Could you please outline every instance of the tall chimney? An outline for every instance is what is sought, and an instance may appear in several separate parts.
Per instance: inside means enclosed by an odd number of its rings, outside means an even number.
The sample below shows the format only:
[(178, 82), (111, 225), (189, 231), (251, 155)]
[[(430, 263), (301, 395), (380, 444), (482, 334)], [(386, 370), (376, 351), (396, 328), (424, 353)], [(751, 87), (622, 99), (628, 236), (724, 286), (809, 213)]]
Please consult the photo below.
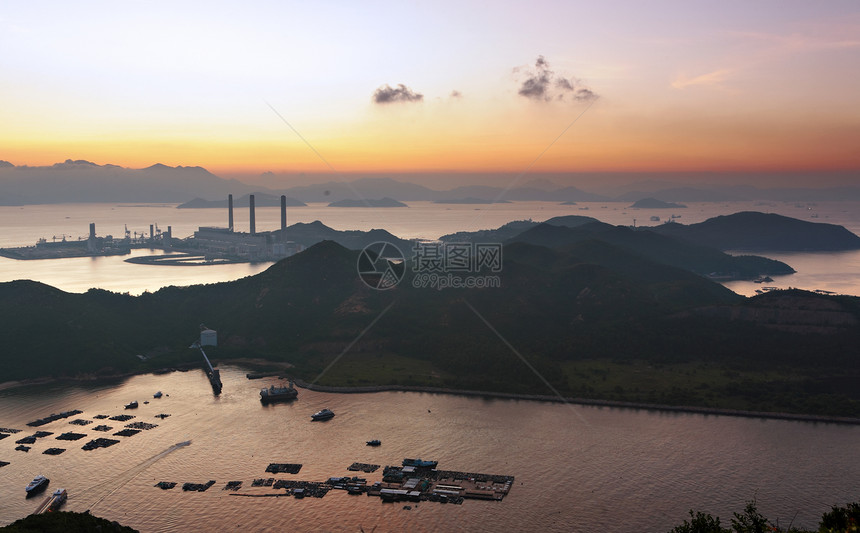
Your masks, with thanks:
[(150, 226), (150, 239), (153, 239), (154, 237), (154, 226), (152, 223)]
[(95, 227), (95, 223), (90, 223), (89, 228), (89, 237), (90, 239), (94, 239), (96, 238)]
[(281, 231), (285, 230), (287, 226), (286, 217), (286, 196), (282, 195), (280, 199), (281, 201)]
[(255, 226), (255, 198), (253, 194), (249, 196), (250, 216), (250, 235), (256, 235)]
[(234, 227), (233, 210), (233, 195), (229, 193), (228, 198), (228, 229), (232, 232)]

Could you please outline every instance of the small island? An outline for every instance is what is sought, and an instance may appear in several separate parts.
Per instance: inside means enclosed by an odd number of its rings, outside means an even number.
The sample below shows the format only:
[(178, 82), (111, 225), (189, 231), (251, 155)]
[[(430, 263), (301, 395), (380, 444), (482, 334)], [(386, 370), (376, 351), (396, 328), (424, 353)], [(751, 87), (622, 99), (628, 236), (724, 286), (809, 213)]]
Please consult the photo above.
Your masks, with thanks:
[(408, 205), (388, 197), (386, 197), (379, 199), (346, 199), (330, 203), (327, 207), (368, 207), (377, 208), (382, 207), (386, 208), (401, 207), (408, 207)]
[(629, 207), (633, 208), (654, 209), (665, 209), (672, 208), (670, 209), (686, 208), (686, 205), (675, 203), (662, 201), (658, 199), (649, 197), (638, 200), (634, 204)]
[(434, 203), (439, 204), (456, 204), (460, 205), (481, 204), (508, 203), (511, 201), (506, 200), (492, 200), (480, 198), (472, 197), (464, 197), (466, 198), (444, 199), (435, 200)]

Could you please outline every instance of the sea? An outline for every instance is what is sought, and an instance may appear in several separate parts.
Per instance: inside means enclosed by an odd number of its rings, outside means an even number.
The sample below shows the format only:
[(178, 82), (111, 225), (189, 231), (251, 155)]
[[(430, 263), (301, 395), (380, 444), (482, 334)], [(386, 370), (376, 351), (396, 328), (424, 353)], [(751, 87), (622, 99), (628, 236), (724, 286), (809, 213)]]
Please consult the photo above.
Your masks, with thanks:
[[(860, 426), (654, 411), (412, 392), (337, 394), (301, 390), (294, 402), (264, 406), (259, 400), (259, 388), (284, 382), (275, 377), (250, 381), (245, 368), (222, 363), (223, 394), (215, 396), (202, 370), (135, 376), (111, 381), (11, 383), (0, 384), (0, 428), (22, 430), (0, 440), (0, 497), (0, 526), (31, 514), (43, 497), (24, 498), (24, 486), (39, 473), (51, 478), (50, 488), (68, 489), (67, 510), (93, 513), (143, 531), (457, 531), (662, 532), (682, 522), (691, 508), (720, 516), (724, 524), (751, 499), (769, 519), (812, 529), (831, 506), (860, 500)], [(773, 212), (806, 220), (839, 224), (860, 235), (860, 206), (849, 202), (802, 204), (746, 202), (694, 204), (674, 211), (633, 209), (618, 203), (582, 203), (572, 206), (534, 202), (471, 206), (410, 202), (408, 208), (329, 208), (321, 204), (288, 209), (288, 223), (320, 221), (336, 229), (385, 229), (402, 238), (435, 239), (452, 232), (493, 228), (513, 220), (542, 221), (558, 215), (587, 215), (612, 224), (655, 225), (676, 214), (676, 222), (689, 223), (741, 211)], [(356, 475), (345, 468), (354, 462), (396, 466), (406, 457), (435, 460), (446, 470), (514, 476), (513, 487), (503, 502), (467, 500), (461, 505), (434, 502), (384, 504), (377, 498), (332, 491), (323, 498), (246, 497), (276, 492), (270, 488), (250, 486), (255, 479), (271, 478), (321, 482), (331, 476)], [(32, 245), (38, 239), (78, 239), (93, 222), (99, 235), (149, 232), (150, 223), (179, 237), (189, 236), (198, 226), (227, 226), (226, 209), (177, 209), (175, 204), (66, 204), (45, 206), (0, 207), (0, 243), (2, 247)], [(125, 263), (125, 256), (55, 260), (22, 261), (0, 258), (0, 280), (33, 279), (70, 292), (84, 292), (92, 287), (137, 294), (166, 286), (229, 281), (268, 269), (271, 263), (174, 267)], [(860, 295), (860, 253), (761, 253), (788, 263), (799, 272), (768, 284)], [(279, 228), (279, 208), (257, 208), (258, 230)], [(74, 408), (83, 413), (32, 429), (27, 422)], [(135, 420), (158, 425), (128, 438), (111, 435)], [(128, 413), (122, 406), (135, 399), (141, 403), (130, 423), (93, 418)], [(269, 463), (302, 463), (299, 474), (269, 474), (264, 470)], [(30, 452), (16, 451), (17, 440), (38, 430), (53, 434), (37, 439)], [(80, 446), (97, 436), (121, 440), (112, 447), (87, 451)], [(725, 286), (749, 296), (760, 286), (751, 282), (730, 282)], [(325, 407), (337, 413), (329, 422), (310, 422), (310, 415)], [(216, 481), (206, 492), (182, 492), (182, 483), (204, 483)], [(71, 431), (87, 435), (79, 441), (56, 440), (57, 435)], [(236, 230), (247, 230), (247, 217), (236, 209)], [(243, 481), (239, 492), (223, 490), (228, 481)], [(104, 422), (114, 428), (105, 435), (92, 429)], [(41, 453), (52, 446), (66, 449), (60, 456)], [(381, 471), (360, 475), (372, 482), (381, 480)], [(174, 490), (156, 488), (160, 481), (177, 482)], [(378, 449), (364, 445), (370, 438), (383, 441)], [(137, 249), (134, 254), (162, 253)], [(75, 418), (92, 423), (69, 424)]]
[[(774, 213), (810, 221), (841, 225), (860, 236), (860, 202), (828, 202), (806, 203), (765, 202), (689, 203), (682, 209), (632, 209), (628, 204), (615, 202), (601, 203), (590, 202), (566, 205), (550, 202), (516, 202), (486, 205), (457, 205), (410, 201), (407, 208), (333, 208), (321, 203), (288, 209), (288, 224), (320, 221), (336, 230), (357, 230), (384, 229), (403, 239), (435, 239), (450, 233), (496, 228), (510, 221), (529, 220), (541, 222), (556, 216), (571, 215), (589, 216), (613, 225), (652, 226), (671, 220), (687, 224), (700, 222), (712, 217), (746, 211)], [(87, 238), (90, 223), (95, 223), (97, 235), (149, 234), (150, 225), (162, 231), (170, 227), (173, 237), (188, 237), (200, 226), (227, 226), (227, 209), (177, 209), (175, 204), (55, 204), (23, 206), (0, 206), (0, 247), (31, 246), (39, 239), (54, 240)], [(138, 294), (172, 285), (180, 286), (234, 280), (264, 271), (270, 263), (187, 266), (132, 264), (124, 261), (130, 256), (106, 257), (21, 261), (0, 257), (0, 282), (24, 278), (39, 281), (69, 292), (83, 292), (94, 287), (122, 293)], [(768, 286), (817, 290), (860, 296), (860, 251), (806, 253), (768, 251), (757, 254), (786, 262), (796, 270), (795, 274), (776, 277)], [(280, 208), (259, 206), (256, 211), (256, 228), (261, 231), (280, 228)], [(751, 296), (762, 286), (749, 281), (730, 281), (723, 284), (740, 295)], [(249, 231), (249, 218), (245, 209), (236, 208), (235, 227), (237, 231)], [(162, 254), (160, 250), (138, 250), (132, 256)]]
[[(223, 394), (215, 397), (203, 370), (137, 376), (110, 382), (32, 384), (0, 390), (0, 427), (23, 430), (0, 441), (0, 460), (11, 463), (0, 468), (0, 524), (7, 524), (32, 512), (45, 495), (25, 499), (24, 486), (39, 473), (51, 479), (48, 491), (64, 487), (70, 495), (64, 509), (92, 513), (145, 532), (174, 531), (434, 531), (663, 532), (682, 522), (690, 509), (711, 512), (727, 524), (732, 512), (742, 510), (747, 501), (755, 500), (761, 512), (780, 524), (814, 528), (830, 506), (860, 500), (860, 426), (651, 411), (410, 392), (331, 394), (300, 389), (297, 401), (263, 406), (258, 389), (283, 382), (274, 377), (250, 381), (241, 367), (222, 365)], [(372, 483), (382, 479), (382, 469), (367, 475), (346, 470), (353, 463), (399, 466), (405, 457), (439, 461), (438, 469), (515, 476), (511, 491), (502, 501), (466, 500), (462, 505), (422, 502), (383, 503), (379, 498), (333, 490), (323, 498), (247, 497), (280, 492), (268, 487), (251, 487), (255, 479), (325, 480), (333, 476), (359, 475)], [(83, 413), (33, 429), (27, 422), (74, 408)], [(16, 451), (16, 440), (37, 430), (53, 433), (38, 439), (29, 452)], [(111, 435), (130, 423), (141, 421), (158, 426), (129, 437)], [(270, 463), (302, 464), (299, 474), (270, 474), (265, 471)], [(98, 436), (121, 441), (111, 447), (85, 451), (81, 445)], [(310, 415), (325, 407), (336, 413), (328, 422), (311, 422)], [(206, 492), (182, 491), (183, 483), (204, 483), (216, 481)], [(129, 423), (94, 418), (99, 415), (115, 415), (134, 414)], [(60, 434), (71, 431), (87, 435), (78, 441), (56, 440)], [(239, 492), (224, 490), (228, 481), (242, 481)], [(51, 446), (67, 450), (58, 456), (42, 454)], [(162, 481), (178, 483), (168, 491), (155, 486)], [(123, 405), (137, 399), (140, 408), (126, 411)], [(105, 433), (92, 430), (101, 423), (114, 428)], [(380, 447), (365, 446), (369, 439), (381, 439)], [(82, 426), (69, 423), (75, 419), (92, 422)]]

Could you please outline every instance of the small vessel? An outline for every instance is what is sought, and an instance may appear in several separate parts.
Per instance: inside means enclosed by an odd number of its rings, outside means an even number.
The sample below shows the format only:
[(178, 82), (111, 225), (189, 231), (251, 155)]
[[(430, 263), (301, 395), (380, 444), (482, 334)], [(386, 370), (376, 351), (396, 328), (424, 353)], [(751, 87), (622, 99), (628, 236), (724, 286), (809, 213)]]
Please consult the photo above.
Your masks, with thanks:
[(45, 489), (48, 485), (50, 481), (47, 477), (43, 475), (38, 475), (26, 486), (25, 490), (28, 497), (36, 494), (40, 492)]
[(137, 401), (136, 400), (129, 403), (124, 406), (125, 409), (131, 409), (138, 408), (139, 405)]
[(153, 398), (157, 399), (161, 398), (163, 394), (162, 393), (161, 391), (157, 391), (153, 396)]
[(658, 222), (660, 221), (660, 217), (655, 215), (650, 217), (650, 221)]
[(44, 500), (35, 511), (34, 515), (55, 511), (59, 509), (67, 499), (67, 491), (61, 488), (54, 491), (51, 496)]
[(419, 459), (413, 459), (405, 458), (402, 462), (402, 466), (411, 466), (421, 468), (434, 468), (438, 465), (438, 461), (426, 461)]
[(49, 512), (57, 510), (67, 499), (67, 491), (61, 488), (54, 491), (51, 498), (46, 510)]
[(312, 421), (318, 421), (327, 420), (332, 418), (336, 415), (332, 411), (326, 408), (319, 411), (311, 416)]
[(379, 446), (381, 445), (381, 441), (378, 439), (374, 439), (366, 442), (366, 445), (369, 446)]
[(273, 385), (268, 388), (261, 389), (260, 394), (261, 402), (266, 403), (280, 401), (291, 400), (297, 398), (297, 391), (294, 387), (292, 381), (290, 381), (289, 386), (283, 387), (276, 387)]

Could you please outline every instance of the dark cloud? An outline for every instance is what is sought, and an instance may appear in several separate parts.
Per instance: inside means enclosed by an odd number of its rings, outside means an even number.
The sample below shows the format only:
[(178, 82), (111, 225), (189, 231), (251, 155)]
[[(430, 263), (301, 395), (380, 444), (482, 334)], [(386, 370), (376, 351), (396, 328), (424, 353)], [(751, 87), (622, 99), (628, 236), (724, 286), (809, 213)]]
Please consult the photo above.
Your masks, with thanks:
[(374, 103), (381, 104), (385, 104), (397, 102), (419, 102), (423, 100), (423, 95), (415, 92), (411, 89), (402, 84), (398, 84), (397, 88), (393, 88), (387, 84), (385, 84), (374, 91), (372, 98)]
[(518, 94), (527, 98), (539, 101), (565, 100), (569, 96), (576, 100), (592, 100), (598, 98), (598, 95), (588, 88), (583, 86), (580, 81), (573, 77), (569, 79), (558, 75), (551, 69), (547, 60), (542, 55), (537, 58), (533, 69), (517, 67), (512, 70), (517, 75), (524, 71), (526, 77), (521, 83)]

